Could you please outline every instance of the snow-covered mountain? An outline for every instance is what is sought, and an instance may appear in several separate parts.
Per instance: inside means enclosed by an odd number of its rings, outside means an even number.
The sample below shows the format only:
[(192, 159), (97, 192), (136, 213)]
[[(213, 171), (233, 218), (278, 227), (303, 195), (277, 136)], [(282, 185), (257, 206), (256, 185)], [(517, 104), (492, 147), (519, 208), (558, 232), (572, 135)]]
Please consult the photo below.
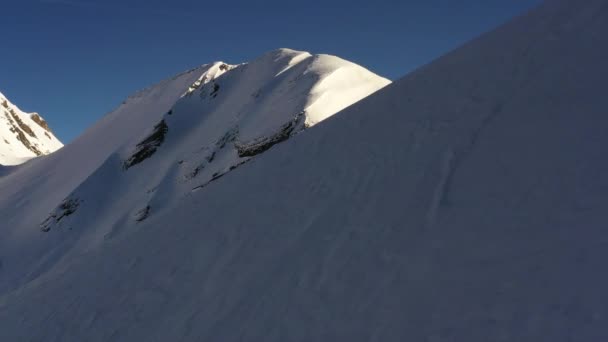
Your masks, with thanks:
[(134, 230), (149, 216), (157, 215), (177, 201), (236, 169), (275, 145), (288, 139), (390, 83), (386, 80), (357, 65), (333, 56), (317, 55), (286, 49), (281, 49), (267, 53), (250, 63), (235, 65), (218, 62), (204, 65), (136, 93), (72, 143), (47, 158), (33, 161), (0, 177), (0, 214), (4, 222), (0, 226), (0, 248), (3, 265), (0, 280), (0, 293), (35, 279), (63, 258), (97, 246), (120, 234)]
[[(199, 189), (216, 165), (205, 159), (216, 145), (221, 168), (243, 161), (237, 147), (260, 138), (248, 132), (281, 132), (285, 121), (266, 131), (251, 128), (238, 112), (239, 106), (221, 98), (239, 87), (221, 76), (203, 85), (174, 105), (166, 104), (146, 132), (112, 155), (69, 197), (66, 207), (78, 206), (75, 212), (43, 234), (36, 223), (13, 231), (8, 240), (22, 252), (48, 249), (38, 256), (39, 269), (17, 290), (0, 294), (0, 340), (15, 341), (510, 341), (608, 341), (608, 277), (602, 272), (607, 257), (608, 165), (604, 150), (608, 143), (607, 98), (604, 93), (608, 64), (608, 8), (604, 0), (554, 0), (420, 69)], [(226, 105), (239, 134), (203, 137), (204, 131), (188, 113), (196, 98), (209, 110), (197, 112), (211, 126), (230, 127), (212, 113)], [(3, 280), (13, 274), (20, 259), (5, 243), (0, 248)], [(142, 212), (122, 216), (125, 195), (141, 206), (150, 203), (149, 216), (133, 225)], [(285, 115), (295, 123), (302, 128), (298, 112)], [(202, 165), (202, 171), (189, 179), (190, 170)], [(7, 177), (25, 177), (21, 168)], [(81, 142), (98, 133), (94, 129), (83, 136)], [(28, 200), (15, 196), (15, 208)], [(46, 173), (35, 184), (46, 187)], [(193, 146), (196, 135), (206, 140)], [(86, 221), (89, 216), (106, 223)], [(189, 187), (190, 193), (175, 197)]]
[(55, 137), (45, 120), (37, 113), (26, 113), (22, 111), (8, 100), (1, 92), (0, 95), (0, 165), (15, 165), (20, 164), (32, 158), (54, 152), (63, 146), (61, 142)]

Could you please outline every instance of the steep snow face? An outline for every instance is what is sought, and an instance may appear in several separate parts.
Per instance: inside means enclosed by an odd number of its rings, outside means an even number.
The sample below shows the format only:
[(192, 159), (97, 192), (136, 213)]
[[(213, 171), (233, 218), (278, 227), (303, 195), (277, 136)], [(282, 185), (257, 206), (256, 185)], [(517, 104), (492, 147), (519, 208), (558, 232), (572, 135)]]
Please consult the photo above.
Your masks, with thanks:
[(63, 146), (61, 142), (55, 137), (45, 120), (37, 113), (26, 113), (22, 111), (8, 100), (1, 92), (0, 95), (0, 165), (16, 165), (38, 156), (49, 154), (57, 150)]
[(54, 242), (46, 238), (40, 238), (40, 223), (45, 220), (54, 209), (59, 206), (73, 190), (99, 168), (108, 157), (122, 146), (133, 144), (138, 140), (142, 130), (161, 119), (176, 101), (185, 94), (192, 85), (203, 81), (209, 70), (213, 76), (213, 69), (217, 63), (202, 66), (181, 74), (138, 92), (126, 100), (114, 111), (108, 114), (74, 141), (56, 152), (43, 158), (37, 158), (17, 168), (0, 167), (0, 236), (1, 263), (0, 274), (0, 293), (15, 286), (17, 281), (22, 282), (34, 278), (56, 259), (49, 257), (54, 247)]
[[(65, 261), (24, 288), (0, 298), (0, 333), (5, 341), (131, 341), (135, 340), (182, 341), (600, 341), (608, 340), (608, 278), (604, 272), (607, 251), (608, 165), (604, 150), (608, 144), (605, 83), (608, 68), (608, 10), (604, 1), (554, 1), (423, 68), (276, 148), (146, 219), (129, 234), (116, 235), (101, 247)], [(121, 174), (122, 156), (116, 154), (105, 166), (117, 176), (143, 170), (168, 147), (173, 123), (167, 120), (168, 135), (154, 156)], [(73, 231), (53, 229), (42, 238), (69, 238), (81, 228), (74, 225)]]
[(317, 55), (286, 49), (280, 49), (268, 53), (249, 63), (234, 65), (218, 62), (194, 70), (135, 94), (78, 139), (48, 159), (11, 172), (0, 180), (0, 199), (0, 213), (10, 225), (2, 226), (0, 233), (10, 238), (0, 240), (3, 262), (4, 277), (0, 279), (0, 293), (36, 278), (60, 260), (80, 253), (138, 228), (149, 218), (157, 215), (194, 191), (200, 190), (270, 149), (388, 84), (389, 81), (347, 61), (329, 55)]

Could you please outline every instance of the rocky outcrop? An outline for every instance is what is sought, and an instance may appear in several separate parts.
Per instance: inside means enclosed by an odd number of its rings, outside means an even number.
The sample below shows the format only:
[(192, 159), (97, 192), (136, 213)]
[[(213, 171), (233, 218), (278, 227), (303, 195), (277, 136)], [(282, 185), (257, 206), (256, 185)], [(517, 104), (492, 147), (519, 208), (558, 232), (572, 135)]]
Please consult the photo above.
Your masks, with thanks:
[(26, 148), (32, 152), (37, 156), (39, 156), (43, 154), (37, 147), (30, 142), (25, 133), (31, 136), (29, 137), (37, 138), (29, 126), (25, 125), (21, 119), (20, 119), (12, 109), (5, 113), (9, 123), (10, 127), (10, 132), (14, 133), (17, 140), (23, 144)]
[(48, 216), (46, 220), (41, 223), (40, 227), (43, 232), (47, 232), (51, 230), (52, 226), (58, 223), (63, 219), (75, 213), (79, 206), (81, 202), (80, 200), (67, 198), (59, 205), (55, 211)]
[(295, 116), (293, 120), (281, 126), (279, 130), (274, 134), (258, 138), (248, 142), (243, 142), (235, 141), (235, 147), (239, 157), (252, 157), (262, 153), (271, 148), (271, 147), (288, 139), (295, 134), (296, 134), (305, 128), (304, 125), (305, 112), (302, 112), (296, 116)]
[(168, 127), (165, 120), (161, 120), (154, 128), (153, 132), (146, 138), (136, 145), (136, 151), (124, 162), (123, 167), (126, 170), (133, 166), (138, 164), (151, 157), (162, 144), (168, 131)]
[(22, 111), (8, 100), (4, 95), (0, 94), (0, 142), (4, 142), (0, 146), (0, 164), (10, 165), (14, 165), (22, 163), (34, 157), (48, 154), (55, 151), (63, 146), (59, 140), (54, 136), (45, 120), (38, 113), (27, 113)]
[(35, 113), (30, 116), (31, 119), (46, 131), (49, 132), (51, 131), (50, 128), (47, 123), (39, 114)]

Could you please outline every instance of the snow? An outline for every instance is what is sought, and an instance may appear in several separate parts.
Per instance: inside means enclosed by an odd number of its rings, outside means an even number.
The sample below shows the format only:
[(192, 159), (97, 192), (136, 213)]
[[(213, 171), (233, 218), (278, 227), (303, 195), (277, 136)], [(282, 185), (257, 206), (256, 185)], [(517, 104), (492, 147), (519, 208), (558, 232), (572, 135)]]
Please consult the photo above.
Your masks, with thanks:
[(0, 259), (3, 265), (0, 280), (0, 293), (29, 278), (35, 277), (37, 273), (32, 271), (33, 267), (45, 259), (52, 245), (45, 236), (41, 238), (39, 226), (60, 203), (98, 168), (112, 154), (122, 146), (139, 138), (136, 132), (146, 129), (149, 122), (159, 120), (184, 93), (188, 87), (197, 81), (211, 65), (206, 65), (174, 77), (137, 94), (128, 99), (114, 111), (108, 114), (74, 141), (51, 155), (32, 160), (0, 179), (0, 217), (2, 217), (0, 247)]
[[(236, 146), (248, 146), (271, 139), (287, 123), (291, 123), (297, 115), (306, 112), (314, 87), (323, 80), (331, 78), (335, 68), (353, 69), (352, 77), (341, 73), (341, 77), (350, 79), (350, 85), (335, 89), (326, 87), (338, 105), (345, 107), (386, 85), (389, 81), (344, 60), (329, 56), (316, 57), (307, 53), (286, 49), (280, 49), (268, 53), (250, 63), (235, 65), (217, 62), (194, 69), (136, 93), (72, 143), (50, 156), (32, 161), (0, 179), (0, 214), (6, 224), (0, 226), (3, 274), (0, 280), (0, 293), (17, 288), (50, 269), (62, 259), (96, 247), (122, 232), (141, 226), (142, 211), (148, 216), (157, 215), (196, 188), (234, 170), (250, 160), (252, 156), (239, 157)], [(126, 164), (141, 148), (137, 146), (149, 136), (161, 120), (167, 124), (168, 133), (151, 157), (133, 165)], [(314, 111), (326, 117), (332, 114), (333, 107)], [(333, 61), (321, 71), (313, 70), (314, 66), (322, 65), (324, 59)], [(304, 120), (287, 137), (294, 135), (304, 129)], [(66, 210), (66, 203), (78, 203), (76, 211)], [(60, 236), (67, 231), (74, 232), (68, 237)], [(50, 234), (41, 237), (41, 230)]]
[[(201, 94), (210, 95), (211, 84), (178, 101), (171, 116), (165, 116), (169, 129), (166, 140), (152, 157), (125, 171), (120, 168), (130, 145), (112, 155), (73, 194), (86, 199), (66, 223), (17, 243), (20, 249), (27, 250), (35, 239), (45, 240), (47, 261), (69, 244), (74, 251), (46, 265), (44, 272), (0, 296), (0, 341), (138, 341), (558, 341), (603, 341), (608, 339), (608, 277), (602, 272), (607, 253), (608, 162), (604, 156), (608, 140), (607, 99), (603, 93), (608, 67), (608, 8), (603, 0), (554, 0), (424, 67), (273, 148), (196, 191), (182, 193), (193, 181), (181, 181), (181, 164), (173, 162), (178, 153), (216, 138), (194, 134), (220, 125), (219, 108), (244, 108), (224, 98), (258, 76), (238, 67), (218, 78), (220, 93), (197, 114), (207, 119), (204, 125), (187, 114)], [(124, 195), (134, 199), (149, 184), (157, 184), (148, 218), (138, 223), (124, 215)], [(307, 58), (302, 58), (270, 83), (267, 102), (274, 103), (274, 91), (285, 90), (282, 75), (308, 69)], [(4, 261), (0, 275), (11, 274), (14, 259)], [(268, 67), (269, 74), (290, 67), (289, 57), (279, 69)], [(266, 127), (242, 125), (259, 134)], [(234, 163), (234, 155), (225, 152), (221, 157)], [(228, 76), (243, 73), (239, 83)], [(94, 244), (96, 233), (105, 238)]]
[[(49, 154), (61, 148), (64, 145), (55, 137), (51, 131), (46, 129), (33, 120), (40, 117), (38, 113), (25, 113), (12, 103), (0, 92), (0, 165), (4, 165), (8, 166), (21, 164), (40, 155), (44, 155)], [(20, 139), (17, 134), (21, 134)], [(30, 148), (25, 144), (30, 144)]]

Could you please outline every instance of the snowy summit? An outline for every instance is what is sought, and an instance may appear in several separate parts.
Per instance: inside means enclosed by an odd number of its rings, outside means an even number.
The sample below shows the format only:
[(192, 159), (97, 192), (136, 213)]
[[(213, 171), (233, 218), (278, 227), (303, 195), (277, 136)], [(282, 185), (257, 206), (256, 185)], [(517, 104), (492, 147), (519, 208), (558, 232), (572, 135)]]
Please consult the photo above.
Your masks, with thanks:
[(22, 111), (8, 100), (1, 92), (0, 94), (0, 165), (13, 165), (20, 164), (32, 158), (39, 156), (48, 154), (60, 149), (63, 145), (53, 134), (45, 120), (37, 113), (26, 113)]
[[(388, 80), (348, 61), (330, 55), (318, 55), (286, 49), (279, 49), (267, 53), (251, 62), (233, 65), (222, 62), (211, 63), (183, 73), (132, 95), (72, 143), (46, 158), (33, 161), (0, 177), (0, 194), (12, 194), (0, 197), (0, 216), (9, 224), (0, 226), (0, 247), (3, 266), (0, 270), (0, 291), (17, 287), (31, 280), (32, 274), (45, 273), (63, 258), (83, 251), (138, 227), (192, 194), (199, 191), (269, 150), (314, 126), (339, 111), (389, 84)], [(25, 198), (29, 200), (15, 202), (15, 198)], [(46, 260), (43, 266), (37, 264), (42, 259)], [(45, 174), (44, 181), (40, 181), (40, 174)], [(25, 243), (31, 248), (21, 249)], [(48, 236), (41, 239), (40, 232)]]

